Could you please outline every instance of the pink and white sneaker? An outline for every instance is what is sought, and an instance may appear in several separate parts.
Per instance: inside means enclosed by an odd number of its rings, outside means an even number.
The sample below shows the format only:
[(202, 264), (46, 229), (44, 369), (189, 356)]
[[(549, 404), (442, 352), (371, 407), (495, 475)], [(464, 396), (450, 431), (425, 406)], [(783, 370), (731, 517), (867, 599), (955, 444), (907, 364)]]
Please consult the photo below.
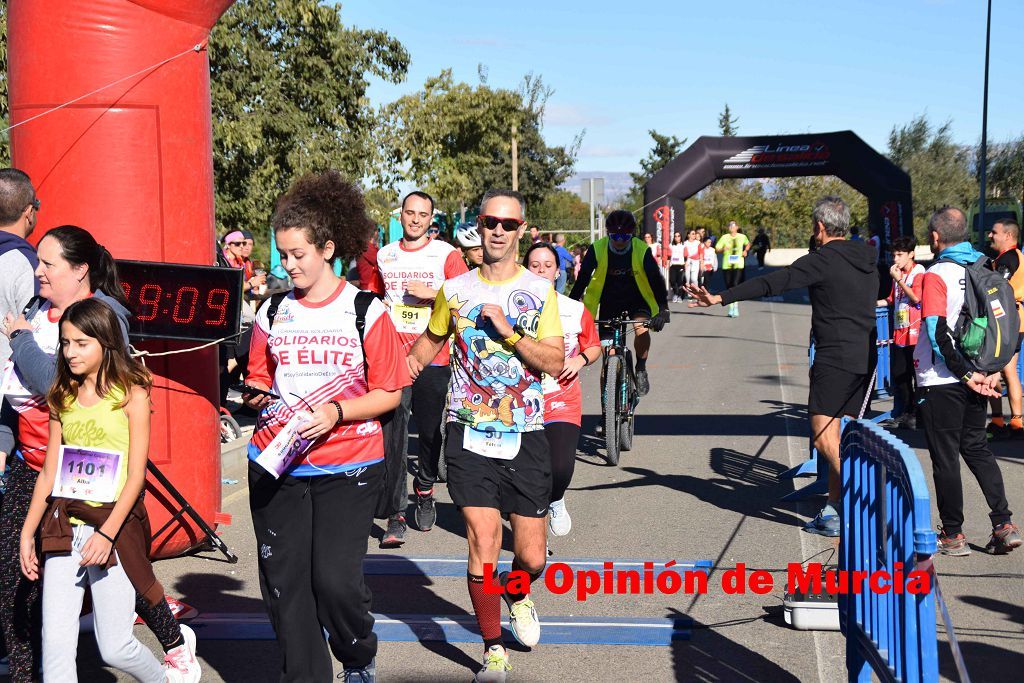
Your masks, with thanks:
[(196, 637), (192, 629), (185, 625), (179, 625), (185, 642), (165, 654), (164, 661), (165, 679), (167, 683), (199, 683), (201, 676), (201, 667), (195, 655), (196, 649)]

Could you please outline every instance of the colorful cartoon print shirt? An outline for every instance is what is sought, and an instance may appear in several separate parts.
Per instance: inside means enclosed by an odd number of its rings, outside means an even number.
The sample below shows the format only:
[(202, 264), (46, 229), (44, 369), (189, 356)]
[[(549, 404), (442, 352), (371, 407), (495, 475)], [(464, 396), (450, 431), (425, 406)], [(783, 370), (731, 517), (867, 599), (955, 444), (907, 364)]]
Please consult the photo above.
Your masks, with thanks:
[(454, 335), (452, 378), (449, 393), (448, 421), (461, 423), (479, 430), (513, 433), (542, 430), (544, 423), (544, 401), (540, 373), (535, 373), (524, 365), (512, 348), (479, 313), (485, 304), (496, 304), (502, 308), (510, 325), (519, 325), (532, 337), (539, 340), (563, 336), (555, 292), (550, 282), (521, 268), (515, 277), (499, 282), (485, 280), (476, 269), (446, 281), (435, 300), (428, 328), (434, 334), (440, 336)]

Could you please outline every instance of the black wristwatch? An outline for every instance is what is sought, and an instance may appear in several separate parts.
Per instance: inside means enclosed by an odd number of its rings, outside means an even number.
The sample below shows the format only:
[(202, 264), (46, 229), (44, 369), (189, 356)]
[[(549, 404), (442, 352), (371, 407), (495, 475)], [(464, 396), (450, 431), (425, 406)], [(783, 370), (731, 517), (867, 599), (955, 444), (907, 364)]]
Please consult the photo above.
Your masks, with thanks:
[(12, 342), (18, 336), (23, 333), (29, 332), (31, 331), (24, 328), (20, 328), (13, 331), (9, 336), (9, 341)]

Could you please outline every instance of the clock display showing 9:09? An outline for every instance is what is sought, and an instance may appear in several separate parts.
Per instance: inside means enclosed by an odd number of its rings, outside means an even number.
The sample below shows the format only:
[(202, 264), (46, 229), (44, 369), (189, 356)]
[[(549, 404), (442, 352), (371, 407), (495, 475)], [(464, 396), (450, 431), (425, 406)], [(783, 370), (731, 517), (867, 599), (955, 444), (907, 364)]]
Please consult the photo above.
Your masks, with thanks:
[(138, 291), (134, 293), (132, 283), (121, 282), (126, 297), (134, 306), (134, 317), (141, 323), (168, 317), (175, 323), (184, 325), (201, 324), (213, 327), (224, 327), (227, 322), (230, 294), (228, 290), (223, 288), (206, 289), (202, 293), (197, 287), (185, 285), (166, 290), (161, 284), (150, 283), (138, 285)]

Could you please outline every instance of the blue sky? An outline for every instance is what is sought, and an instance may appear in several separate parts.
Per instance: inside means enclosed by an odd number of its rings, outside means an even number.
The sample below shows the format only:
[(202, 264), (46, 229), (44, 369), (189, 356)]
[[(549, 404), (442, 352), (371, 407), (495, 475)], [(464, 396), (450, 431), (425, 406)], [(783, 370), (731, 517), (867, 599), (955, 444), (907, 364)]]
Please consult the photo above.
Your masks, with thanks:
[[(934, 123), (952, 119), (955, 139), (970, 144), (980, 141), (984, 52), (985, 6), (984, 0), (810, 0), (622, 3), (609, 0), (475, 3), (446, 0), (353, 0), (341, 4), (345, 24), (386, 30), (405, 45), (413, 57), (407, 81), (397, 86), (378, 82), (371, 87), (371, 97), (378, 105), (419, 89), (426, 78), (451, 66), (457, 79), (476, 84), (478, 63), (487, 66), (492, 87), (515, 87), (526, 72), (538, 74), (556, 91), (548, 103), (545, 134), (550, 143), (566, 143), (586, 128), (577, 171), (633, 171), (649, 148), (648, 128), (690, 139), (717, 134), (717, 118), (726, 100), (739, 120), (740, 134), (793, 133), (850, 129), (883, 152), (891, 128), (925, 112)], [(1024, 56), (1021, 51), (1024, 1), (994, 0), (989, 105), (989, 141), (997, 141), (1024, 133)]]

